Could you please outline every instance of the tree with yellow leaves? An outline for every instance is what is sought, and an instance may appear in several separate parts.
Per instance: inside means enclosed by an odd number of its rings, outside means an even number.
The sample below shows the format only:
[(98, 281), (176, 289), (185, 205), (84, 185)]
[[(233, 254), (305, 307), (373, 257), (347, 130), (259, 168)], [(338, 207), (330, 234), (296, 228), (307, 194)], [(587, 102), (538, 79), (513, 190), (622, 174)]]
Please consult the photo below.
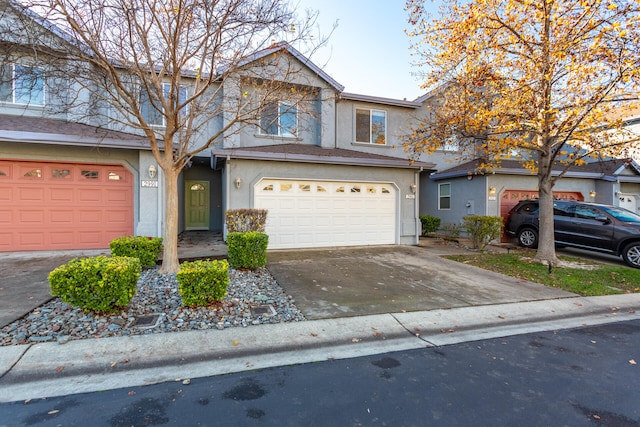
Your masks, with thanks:
[[(540, 206), (540, 231), (537, 261), (557, 265), (553, 234), (553, 186), (569, 167), (581, 165), (590, 159), (608, 155), (625, 155), (637, 143), (638, 137), (623, 130), (622, 112), (637, 102), (640, 67), (640, 3), (635, 0), (476, 0), (471, 1), (443, 0), (439, 18), (433, 18), (425, 11), (425, 0), (407, 0), (410, 28), (417, 64), (424, 73), (424, 87), (433, 89), (428, 115), (415, 126), (406, 140), (406, 148), (415, 155), (432, 152), (456, 139), (463, 155), (482, 159), (480, 173), (497, 166), (503, 158), (519, 159), (538, 179)], [(562, 173), (552, 175), (552, 167), (561, 165)]]

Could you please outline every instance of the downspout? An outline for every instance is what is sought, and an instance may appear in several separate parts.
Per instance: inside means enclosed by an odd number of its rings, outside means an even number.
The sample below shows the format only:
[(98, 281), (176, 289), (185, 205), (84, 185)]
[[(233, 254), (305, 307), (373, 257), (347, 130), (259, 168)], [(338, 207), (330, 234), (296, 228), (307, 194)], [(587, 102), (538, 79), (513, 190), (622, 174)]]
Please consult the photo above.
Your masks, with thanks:
[[(223, 218), (227, 218), (225, 213), (229, 208), (229, 202), (230, 198), (229, 194), (230, 162), (230, 155), (227, 155), (224, 170), (224, 188), (225, 194), (223, 210)], [(227, 229), (226, 224), (226, 220), (223, 219), (223, 239), (226, 243)]]
[(158, 218), (157, 219), (157, 236), (164, 238), (164, 226), (166, 211), (165, 213), (164, 195), (165, 187), (163, 183), (163, 173), (162, 168), (158, 168), (158, 178), (157, 205)]
[(419, 180), (420, 174), (423, 170), (423, 167), (420, 167), (420, 169), (414, 173), (414, 184), (416, 189), (414, 203), (414, 211), (416, 227), (417, 231), (415, 235), (415, 245), (419, 245), (419, 241), (422, 230), (422, 226), (419, 217), (419, 193), (420, 195)]

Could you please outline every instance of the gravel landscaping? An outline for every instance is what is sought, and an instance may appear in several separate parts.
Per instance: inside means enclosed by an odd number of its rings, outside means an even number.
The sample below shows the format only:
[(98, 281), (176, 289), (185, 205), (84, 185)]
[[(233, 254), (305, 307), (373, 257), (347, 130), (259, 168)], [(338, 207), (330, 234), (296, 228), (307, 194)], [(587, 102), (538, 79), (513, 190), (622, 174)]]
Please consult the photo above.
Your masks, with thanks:
[(222, 301), (206, 307), (187, 308), (182, 306), (176, 276), (159, 274), (156, 268), (143, 271), (138, 282), (138, 290), (125, 311), (109, 315), (87, 312), (69, 305), (56, 298), (34, 310), (24, 317), (0, 329), (0, 346), (56, 341), (62, 344), (70, 340), (107, 337), (136, 335), (193, 330), (216, 329), (305, 320), (304, 315), (298, 310), (292, 297), (285, 293), (266, 268), (249, 271), (229, 269), (230, 280), (226, 296)]

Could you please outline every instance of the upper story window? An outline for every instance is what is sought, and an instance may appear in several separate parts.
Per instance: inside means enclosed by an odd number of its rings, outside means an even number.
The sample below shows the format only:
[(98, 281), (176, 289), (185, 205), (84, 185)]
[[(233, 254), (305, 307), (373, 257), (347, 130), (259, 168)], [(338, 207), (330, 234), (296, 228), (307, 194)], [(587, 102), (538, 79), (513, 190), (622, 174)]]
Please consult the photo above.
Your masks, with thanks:
[(293, 137), (297, 136), (298, 130), (298, 114), (296, 104), (292, 102), (268, 102), (262, 109), (260, 117), (260, 134), (279, 136)]
[(381, 110), (366, 109), (356, 108), (356, 119), (355, 128), (356, 142), (361, 143), (366, 143), (384, 145), (386, 144), (386, 112)]
[(452, 152), (456, 152), (460, 151), (460, 144), (458, 139), (456, 136), (452, 136), (446, 140), (442, 146), (442, 150), (445, 151)]
[(1, 67), (0, 90), (0, 101), (10, 103), (43, 106), (45, 101), (44, 92), (44, 80), (43, 69), (16, 64), (9, 64)]
[[(144, 119), (148, 124), (158, 126), (166, 126), (166, 118), (161, 108), (163, 106), (159, 105), (154, 106), (147, 92), (143, 91), (141, 95), (140, 104), (141, 113)], [(187, 88), (183, 86), (180, 86), (179, 91), (179, 98), (177, 101), (179, 105), (185, 104), (187, 97)], [(163, 84), (163, 97), (168, 100), (171, 89), (171, 84)], [(185, 106), (180, 112), (180, 116), (184, 117), (188, 111)]]

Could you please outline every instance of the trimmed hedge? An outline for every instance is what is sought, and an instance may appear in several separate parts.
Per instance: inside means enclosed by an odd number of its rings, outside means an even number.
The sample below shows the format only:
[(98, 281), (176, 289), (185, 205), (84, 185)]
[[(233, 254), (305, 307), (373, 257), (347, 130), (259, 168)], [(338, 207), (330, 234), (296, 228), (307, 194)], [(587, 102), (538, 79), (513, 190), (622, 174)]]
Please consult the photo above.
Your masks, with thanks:
[(419, 218), (421, 222), (422, 226), (422, 236), (426, 236), (429, 233), (434, 233), (440, 228), (441, 218), (433, 216), (428, 215), (426, 216), (420, 216)]
[(135, 236), (119, 237), (110, 242), (111, 256), (117, 256), (134, 257), (140, 259), (141, 265), (145, 267), (152, 267), (156, 265), (156, 262), (163, 248), (162, 243), (162, 238), (157, 237)]
[(184, 306), (205, 306), (215, 301), (219, 301), (223, 299), (227, 292), (227, 287), (229, 282), (228, 271), (229, 263), (225, 260), (202, 261), (185, 262), (181, 264), (180, 270), (177, 274), (177, 278), (179, 285), (179, 289)]
[(131, 257), (113, 257), (100, 256), (88, 258), (76, 258), (50, 272), (48, 277), (52, 295), (58, 296), (65, 302), (88, 311), (112, 312), (128, 305), (131, 299), (136, 292), (138, 279), (140, 275), (141, 268), (140, 259)]
[(236, 268), (254, 269), (266, 265), (266, 252), (268, 244), (268, 235), (262, 232), (253, 231), (244, 233), (238, 232), (230, 233), (227, 235), (228, 253), (228, 259), (231, 267)]
[(500, 237), (503, 224), (503, 220), (501, 217), (491, 216), (468, 215), (463, 218), (463, 223), (462, 227), (468, 234), (471, 240), (473, 248), (484, 250), (487, 245), (492, 241)]
[(267, 210), (259, 209), (237, 209), (233, 210), (226, 210), (225, 219), (228, 233), (239, 232), (264, 232), (267, 218)]

